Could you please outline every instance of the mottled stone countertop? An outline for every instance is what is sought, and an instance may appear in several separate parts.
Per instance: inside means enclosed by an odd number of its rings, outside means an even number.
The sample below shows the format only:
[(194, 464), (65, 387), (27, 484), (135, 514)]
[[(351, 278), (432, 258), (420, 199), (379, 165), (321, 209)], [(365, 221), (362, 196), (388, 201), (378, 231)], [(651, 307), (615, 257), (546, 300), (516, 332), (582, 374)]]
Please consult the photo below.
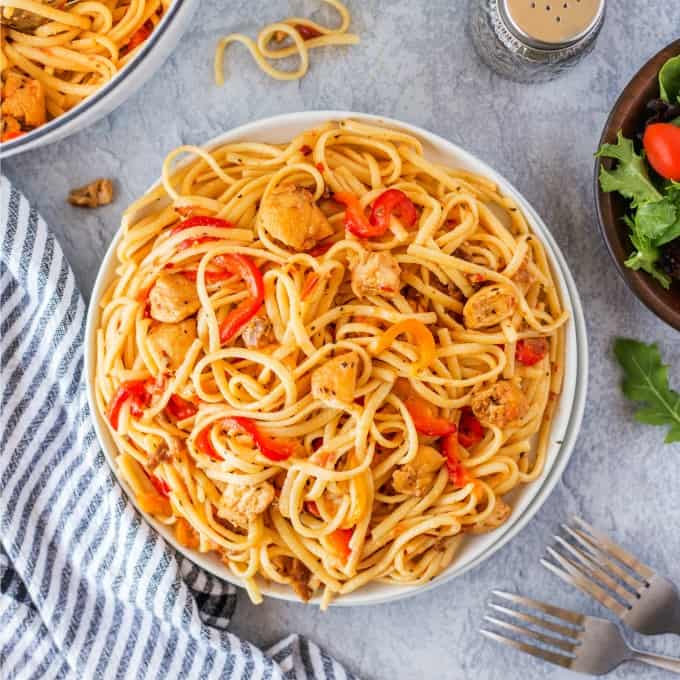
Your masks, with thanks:
[[(488, 590), (495, 587), (522, 591), (594, 614), (599, 606), (564, 586), (538, 564), (539, 556), (562, 520), (577, 512), (608, 531), (658, 569), (680, 582), (680, 445), (663, 445), (663, 431), (635, 424), (619, 389), (619, 371), (611, 356), (612, 339), (619, 334), (658, 341), (680, 386), (680, 346), (677, 334), (658, 320), (635, 299), (618, 276), (599, 236), (593, 206), (593, 153), (605, 118), (622, 87), (647, 58), (678, 35), (680, 8), (676, 0), (615, 0), (593, 53), (570, 73), (546, 85), (521, 85), (498, 78), (479, 61), (468, 38), (467, 1), (349, 0), (361, 46), (313, 51), (309, 73), (301, 82), (273, 82), (256, 68), (246, 50), (234, 45), (229, 54), (231, 76), (223, 89), (212, 83), (212, 53), (217, 38), (237, 28), (253, 35), (262, 24), (290, 14), (322, 16), (316, 1), (202, 0), (198, 17), (173, 55), (143, 89), (101, 122), (59, 143), (3, 162), (3, 171), (34, 201), (59, 237), (86, 297), (123, 208), (157, 177), (164, 154), (182, 143), (199, 143), (239, 124), (278, 113), (316, 109), (343, 109), (379, 113), (417, 124), (456, 142), (484, 159), (513, 182), (544, 218), (564, 252), (581, 293), (588, 325), (591, 369), (587, 410), (574, 455), (561, 481), (529, 526), (481, 567), (428, 593), (401, 602), (366, 608), (335, 608), (324, 614), (312, 607), (270, 600), (255, 608), (242, 590), (232, 631), (263, 646), (295, 630), (316, 640), (362, 677), (389, 680), (420, 678), (468, 679), (567, 677), (571, 674), (484, 640), (477, 632)], [(97, 176), (116, 177), (119, 195), (113, 205), (96, 211), (79, 210), (64, 203), (68, 190)], [(667, 673), (629, 664), (610, 677), (661, 680)], [(680, 653), (678, 638), (636, 639), (650, 650)]]

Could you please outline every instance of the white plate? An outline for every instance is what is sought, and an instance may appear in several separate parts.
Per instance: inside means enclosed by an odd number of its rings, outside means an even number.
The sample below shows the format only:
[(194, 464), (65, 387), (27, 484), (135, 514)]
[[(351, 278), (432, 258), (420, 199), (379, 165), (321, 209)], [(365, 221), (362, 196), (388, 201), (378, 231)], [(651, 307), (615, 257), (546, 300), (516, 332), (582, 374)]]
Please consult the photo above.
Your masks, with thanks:
[(132, 61), (128, 64), (103, 86), (72, 109), (41, 126), (13, 140), (0, 144), (0, 158), (4, 158), (45, 145), (66, 137), (87, 127), (106, 115), (121, 104), (142, 86), (158, 69), (174, 49), (189, 24), (200, 0), (174, 0), (168, 10)]
[[(515, 492), (511, 519), (494, 532), (467, 538), (453, 563), (429, 584), (418, 587), (373, 583), (353, 593), (341, 597), (334, 604), (345, 606), (374, 604), (399, 599), (428, 590), (462, 574), (487, 559), (518, 533), (532, 518), (557, 483), (571, 455), (581, 422), (585, 403), (588, 367), (586, 330), (581, 303), (574, 282), (563, 257), (545, 224), (522, 196), (501, 176), (481, 161), (459, 147), (422, 129), (394, 120), (350, 112), (325, 111), (282, 115), (248, 124), (221, 135), (206, 144), (206, 148), (237, 141), (248, 141), (282, 143), (302, 132), (326, 121), (350, 118), (399, 128), (416, 136), (423, 142), (426, 155), (433, 159), (480, 174), (496, 182), (504, 194), (512, 196), (523, 211), (533, 230), (542, 240), (561, 292), (562, 302), (571, 315), (566, 334), (565, 381), (552, 426), (545, 470), (539, 479)], [(114, 276), (116, 264), (115, 249), (121, 235), (120, 230), (114, 238), (102, 263), (90, 301), (86, 331), (85, 362), (88, 397), (100, 443), (115, 474), (117, 470), (114, 460), (116, 449), (107, 424), (98, 412), (94, 395), (95, 341), (100, 313), (98, 302)], [(186, 550), (175, 541), (172, 531), (147, 515), (148, 520), (168, 542), (194, 562), (214, 574), (237, 585), (239, 581), (216, 557)], [(282, 585), (261, 583), (264, 595), (298, 602), (294, 594)], [(134, 496), (124, 482), (118, 478), (131, 500), (136, 506)]]

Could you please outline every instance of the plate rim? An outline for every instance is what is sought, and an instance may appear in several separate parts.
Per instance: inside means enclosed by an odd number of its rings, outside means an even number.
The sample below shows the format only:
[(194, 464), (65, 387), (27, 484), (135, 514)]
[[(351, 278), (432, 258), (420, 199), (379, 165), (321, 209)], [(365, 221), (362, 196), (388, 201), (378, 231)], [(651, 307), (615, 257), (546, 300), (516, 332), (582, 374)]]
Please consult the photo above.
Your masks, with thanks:
[[(371, 594), (360, 590), (333, 600), (330, 606), (339, 607), (365, 606), (392, 602), (425, 593), (464, 574), (480, 565), (503, 547), (531, 522), (561, 478), (572, 456), (584, 414), (588, 379), (588, 344), (584, 312), (576, 284), (563, 254), (546, 224), (525, 197), (501, 174), (481, 159), (457, 144), (416, 125), (384, 116), (353, 111), (331, 110), (315, 110), (281, 114), (259, 119), (231, 128), (198, 146), (208, 149), (268, 128), (295, 125), (313, 126), (329, 120), (349, 119), (394, 126), (417, 136), (438, 150), (458, 157), (481, 167), (484, 175), (500, 185), (504, 193), (511, 195), (521, 207), (532, 227), (536, 228), (546, 243), (551, 264), (557, 267), (565, 285), (560, 294), (570, 304), (572, 315), (570, 326), (574, 335), (574, 363), (576, 370), (573, 389), (573, 399), (561, 443), (549, 468), (533, 484), (537, 485), (524, 509), (494, 541), (466, 563), (456, 568), (455, 561), (444, 571), (427, 584), (416, 586), (393, 585), (394, 592)], [(115, 251), (122, 234), (122, 223), (117, 229), (100, 264), (88, 305), (85, 333), (85, 374), (87, 398), (99, 443), (114, 477), (138, 512), (160, 535), (182, 555), (214, 576), (244, 589), (242, 582), (231, 573), (218, 573), (199, 555), (180, 546), (167, 526), (142, 511), (127, 485), (117, 472), (114, 458), (110, 450), (115, 446), (97, 408), (93, 382), (96, 359), (96, 333), (99, 316), (99, 301), (109, 282), (111, 266), (115, 258)], [(262, 587), (262, 596), (302, 604), (293, 593)], [(146, 192), (159, 185), (157, 180)], [(316, 596), (309, 604), (320, 601)]]

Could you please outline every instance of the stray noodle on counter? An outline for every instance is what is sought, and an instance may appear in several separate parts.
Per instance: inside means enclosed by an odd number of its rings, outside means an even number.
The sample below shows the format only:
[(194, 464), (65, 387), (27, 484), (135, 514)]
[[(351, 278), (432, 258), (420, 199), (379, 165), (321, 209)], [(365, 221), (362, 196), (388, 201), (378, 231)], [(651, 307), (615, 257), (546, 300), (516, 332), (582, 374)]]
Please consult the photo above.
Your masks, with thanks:
[[(240, 42), (248, 48), (257, 64), (266, 74), (277, 80), (297, 80), (305, 75), (309, 67), (309, 49), (337, 45), (350, 45), (359, 43), (359, 36), (347, 32), (351, 21), (351, 16), (346, 6), (338, 0), (323, 0), (336, 9), (341, 18), (340, 28), (332, 29), (302, 17), (292, 17), (277, 23), (265, 26), (258, 35), (257, 44), (248, 36), (241, 34), (230, 34), (219, 41), (215, 52), (214, 65), (215, 80), (218, 85), (224, 84), (224, 52), (229, 43)], [(288, 57), (298, 55), (300, 60), (298, 68), (292, 72), (275, 68), (267, 62), (267, 58), (274, 60)], [(289, 37), (293, 44), (273, 49), (269, 46), (271, 42), (281, 43)]]

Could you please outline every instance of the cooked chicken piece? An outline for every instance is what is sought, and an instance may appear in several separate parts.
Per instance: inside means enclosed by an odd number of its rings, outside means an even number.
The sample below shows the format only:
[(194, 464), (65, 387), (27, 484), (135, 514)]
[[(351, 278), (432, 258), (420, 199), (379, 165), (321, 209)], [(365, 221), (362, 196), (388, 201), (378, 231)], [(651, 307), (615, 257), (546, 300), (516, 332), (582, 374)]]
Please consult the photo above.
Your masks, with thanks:
[(194, 314), (201, 307), (196, 291), (194, 283), (181, 274), (168, 274), (164, 273), (159, 276), (149, 294), (150, 312), (152, 318), (165, 323), (177, 323)]
[(148, 455), (146, 464), (147, 468), (153, 470), (162, 462), (168, 462), (172, 460), (174, 455), (179, 449), (179, 440), (172, 436), (172, 448), (169, 447), (165, 440), (162, 440), (155, 450)]
[(529, 266), (530, 256), (526, 256), (520, 266), (512, 277), (512, 280), (522, 288), (528, 286), (533, 280), (533, 276), (529, 270)]
[(295, 250), (302, 251), (312, 248), (317, 242), (331, 235), (333, 230), (325, 216), (313, 200), (313, 195), (309, 190), (293, 186), (283, 186), (276, 189), (262, 202), (259, 212), (259, 218), (260, 222), (267, 232), (272, 236)]
[(435, 448), (422, 444), (411, 462), (398, 468), (392, 475), (392, 485), (397, 492), (418, 497), (422, 497), (432, 488), (437, 472), (444, 463), (444, 458)]
[(497, 382), (490, 387), (473, 395), (471, 402), (471, 407), (474, 414), (482, 423), (493, 425), (503, 428), (517, 425), (526, 414), (528, 410), (528, 405), (525, 395), (516, 384), (508, 380), (503, 380)]
[(246, 347), (251, 348), (259, 348), (265, 346), (274, 340), (273, 327), (271, 321), (264, 310), (256, 315), (245, 324), (241, 332), (241, 336)]
[(464, 305), (463, 312), (464, 323), (467, 328), (474, 329), (484, 328), (496, 325), (513, 314), (517, 305), (517, 301), (512, 291), (500, 284), (492, 284), (482, 288), (471, 296)]
[(76, 206), (94, 208), (101, 206), (110, 204), (113, 199), (113, 185), (110, 179), (101, 178), (81, 187), (71, 190), (68, 197), (68, 202)]
[(493, 530), (502, 525), (509, 517), (511, 513), (511, 507), (501, 499), (497, 497), (494, 508), (490, 516), (485, 520), (469, 529), (469, 533), (476, 534), (482, 534)]
[(27, 78), (10, 70), (5, 79), (1, 109), (2, 113), (18, 120), (23, 127), (31, 128), (39, 126), (46, 122), (46, 111), (44, 87), (38, 80)]
[(290, 585), (299, 597), (306, 603), (312, 597), (313, 591), (309, 584), (310, 579), (312, 574), (302, 561), (296, 558), (285, 556), (281, 556), (280, 561), (282, 566), (281, 570), (291, 581)]
[(275, 494), (274, 487), (268, 482), (262, 482), (254, 486), (243, 486), (228, 483), (218, 504), (218, 516), (241, 528), (247, 529), (251, 521), (266, 510), (273, 501)]
[(177, 323), (165, 323), (153, 324), (148, 335), (148, 344), (150, 353), (159, 367), (175, 370), (180, 366), (196, 336), (196, 320), (191, 318)]
[(393, 256), (386, 252), (375, 252), (368, 255), (365, 262), (358, 264), (353, 268), (351, 282), (353, 291), (357, 297), (361, 298), (367, 295), (384, 294), (397, 294), (400, 288), (400, 267)]
[(328, 361), (313, 372), (311, 382), (312, 396), (330, 406), (342, 408), (343, 405), (351, 404), (354, 400), (359, 362), (359, 356), (354, 352), (348, 352)]

